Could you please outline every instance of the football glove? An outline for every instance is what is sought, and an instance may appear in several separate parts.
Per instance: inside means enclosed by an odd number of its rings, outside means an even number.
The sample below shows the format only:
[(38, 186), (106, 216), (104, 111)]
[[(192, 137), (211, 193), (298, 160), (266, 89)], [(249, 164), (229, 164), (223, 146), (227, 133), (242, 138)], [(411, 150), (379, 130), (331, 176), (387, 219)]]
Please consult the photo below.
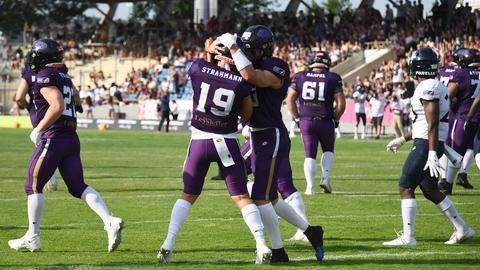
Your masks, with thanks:
[(438, 177), (440, 174), (440, 166), (436, 151), (432, 150), (431, 149), (428, 153), (428, 158), (426, 163), (424, 169), (425, 170), (429, 169), (430, 175), (431, 177), (438, 178)]
[(335, 128), (338, 128), (339, 126), (339, 120), (334, 120), (334, 124)]
[(76, 105), (75, 107), (75, 111), (79, 113), (83, 113), (83, 109), (82, 105)]
[(225, 33), (223, 34), (217, 38), (217, 42), (222, 44), (229, 49), (235, 44), (236, 44), (237, 35), (235, 34)]
[(404, 137), (403, 136), (395, 139), (391, 141), (387, 144), (387, 151), (390, 151), (396, 153), (398, 150), (405, 142), (406, 141)]
[(249, 125), (245, 125), (242, 130), (242, 132), (241, 132), (245, 139), (249, 139), (251, 134), (251, 129)]
[(41, 132), (36, 129), (38, 128), (34, 128), (30, 134), (30, 138), (31, 140), (35, 145), (36, 146), (40, 143), (41, 139)]

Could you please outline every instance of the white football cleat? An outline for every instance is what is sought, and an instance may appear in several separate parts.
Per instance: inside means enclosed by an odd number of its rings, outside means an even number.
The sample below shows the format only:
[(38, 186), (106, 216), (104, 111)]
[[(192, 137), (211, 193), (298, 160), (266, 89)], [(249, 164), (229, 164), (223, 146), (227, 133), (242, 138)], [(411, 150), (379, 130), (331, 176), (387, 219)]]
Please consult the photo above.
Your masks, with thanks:
[(163, 245), (160, 249), (160, 250), (157, 255), (157, 258), (160, 264), (166, 264), (170, 262), (171, 260), (172, 254), (173, 254), (171, 250), (167, 250), (163, 248)]
[(301, 230), (297, 230), (297, 232), (289, 239), (287, 240), (290, 241), (298, 241), (309, 242), (308, 238), (305, 235)]
[(41, 245), (40, 236), (37, 234), (33, 236), (28, 236), (27, 234), (22, 237), (18, 239), (9, 240), (8, 243), (9, 247), (16, 250), (25, 249), (29, 250), (29, 251), (33, 252), (40, 249)]
[(476, 233), (471, 227), (468, 227), (465, 231), (459, 232), (461, 231), (454, 231), (449, 240), (444, 243), (450, 245), (456, 244), (459, 244), (470, 238), (474, 237)]
[(320, 185), (321, 188), (325, 190), (323, 191), (326, 193), (332, 193), (332, 189), (330, 183), (329, 184), (329, 179), (327, 178), (322, 177), (322, 179)]
[(269, 264), (271, 259), (272, 253), (270, 249), (267, 246), (263, 245), (262, 246), (258, 246), (256, 252), (256, 257), (255, 264)]
[(402, 234), (395, 239), (387, 242), (383, 242), (383, 245), (386, 246), (416, 246), (416, 241), (414, 237), (407, 238)]
[(306, 188), (305, 195), (313, 195), (315, 194), (314, 187), (312, 186), (307, 186)]
[(58, 183), (56, 179), (55, 175), (52, 175), (52, 176), (45, 186), (44, 185), (44, 190), (47, 191), (57, 191), (58, 189)]
[(117, 217), (111, 217), (108, 225), (103, 228), (107, 231), (108, 239), (108, 252), (112, 252), (116, 250), (120, 244), (121, 242), (121, 232), (124, 227), (124, 224), (122, 219)]

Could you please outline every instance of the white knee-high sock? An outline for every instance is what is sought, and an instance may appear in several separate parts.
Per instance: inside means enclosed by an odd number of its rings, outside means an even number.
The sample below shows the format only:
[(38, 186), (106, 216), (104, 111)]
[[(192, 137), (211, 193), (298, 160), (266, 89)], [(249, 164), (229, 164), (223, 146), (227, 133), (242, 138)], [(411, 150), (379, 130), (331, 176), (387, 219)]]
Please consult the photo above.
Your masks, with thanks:
[(260, 212), (261, 218), (266, 229), (267, 229), (268, 235), (272, 245), (272, 249), (279, 249), (283, 247), (283, 243), (282, 243), (278, 220), (277, 214), (272, 204), (268, 203), (269, 204), (259, 205), (258, 208)]
[(308, 220), (306, 214), (304, 202), (302, 197), (300, 193), (297, 191), (285, 199), (285, 202), (293, 208), (298, 215), (308, 223)]
[(50, 181), (52, 185), (57, 185), (58, 184), (55, 176), (55, 172), (50, 179), (49, 181)]
[(446, 181), (451, 184), (453, 183), (455, 176), (456, 176), (459, 169), (460, 168), (455, 167), (451, 162), (452, 161), (448, 161), (448, 164), (446, 174)]
[(316, 163), (315, 159), (306, 157), (304, 161), (304, 170), (307, 186), (308, 187), (313, 187), (315, 183), (316, 167)]
[(106, 227), (109, 223), (110, 219), (112, 216), (111, 212), (108, 209), (99, 193), (95, 190), (89, 186), (88, 186), (82, 194), (81, 199), (85, 201), (90, 208), (101, 218)]
[(462, 161), (462, 165), (459, 171), (459, 173), (467, 173), (470, 166), (473, 161), (474, 157), (474, 153), (473, 149), (467, 149), (467, 150), (464, 156)]
[(243, 218), (245, 222), (249, 228), (256, 241), (257, 245), (257, 247), (260, 245), (266, 246), (265, 240), (264, 237), (264, 227), (262, 222), (260, 213), (257, 206), (256, 205), (252, 203), (247, 205), (241, 209), (241, 211)]
[(322, 173), (322, 177), (327, 178), (329, 178), (329, 174), (333, 167), (334, 161), (334, 156), (333, 152), (324, 152), (322, 155), (321, 159)]
[(191, 203), (187, 201), (182, 199), (178, 199), (174, 205), (172, 209), (171, 216), (167, 236), (162, 246), (165, 250), (173, 250), (175, 243), (175, 239), (178, 232), (188, 216), (191, 207)]
[(277, 214), (288, 222), (293, 225), (297, 228), (303, 231), (307, 229), (309, 225), (307, 221), (299, 215), (296, 212), (292, 207), (280, 198), (279, 198), (274, 207)]
[(478, 168), (480, 171), (480, 153), (477, 153), (475, 156), (475, 161)]
[(30, 236), (39, 235), (40, 233), (40, 225), (44, 207), (44, 195), (41, 193), (36, 193), (27, 196), (28, 218), (29, 221), (28, 226), (28, 230), (27, 234)]
[(456, 230), (462, 232), (467, 226), (463, 219), (461, 217), (457, 210), (455, 208), (453, 204), (448, 197), (444, 197), (446, 198), (438, 204), (437, 203), (437, 208), (444, 214), (455, 227)]
[(402, 215), (403, 225), (403, 233), (404, 237), (409, 238), (414, 238), (414, 230), (416, 215), (416, 209), (417, 205), (416, 203), (416, 199), (402, 199), (401, 202)]
[[(285, 202), (289, 204), (295, 211), (298, 215), (308, 223), (308, 220), (306, 214), (304, 202), (302, 197), (300, 193), (297, 191), (285, 199)], [(302, 233), (304, 232), (302, 230), (298, 228), (297, 230)]]
[(448, 164), (448, 157), (447, 159), (446, 155), (442, 155), (442, 156), (439, 160), (440, 166), (441, 168), (440, 173), (441, 179), (445, 179), (446, 177), (446, 172)]
[(366, 127), (367, 126), (363, 125), (362, 134), (362, 139), (365, 138), (366, 131)]
[(357, 124), (354, 128), (354, 138), (358, 138), (358, 126)]

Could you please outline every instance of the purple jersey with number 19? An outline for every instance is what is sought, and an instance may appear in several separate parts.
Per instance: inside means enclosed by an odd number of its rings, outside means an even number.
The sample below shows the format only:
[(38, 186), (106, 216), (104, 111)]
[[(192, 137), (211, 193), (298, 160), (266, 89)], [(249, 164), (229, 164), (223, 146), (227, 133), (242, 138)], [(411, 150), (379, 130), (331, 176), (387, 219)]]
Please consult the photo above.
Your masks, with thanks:
[(245, 97), (250, 95), (253, 87), (242, 79), (241, 74), (218, 67), (201, 59), (194, 62), (188, 71), (188, 73), (192, 81), (193, 93), (193, 109), (191, 125), (201, 131), (218, 134), (224, 134), (235, 133), (237, 129), (238, 116), (240, 112), (241, 105)]
[(33, 105), (35, 109), (30, 111), (30, 114), (36, 114), (31, 116), (33, 126), (36, 127), (38, 124), (44, 117), (49, 107), (48, 103), (42, 95), (40, 90), (45, 87), (55, 87), (63, 94), (64, 110), (60, 117), (42, 133), (42, 139), (63, 137), (76, 136), (76, 118), (73, 95), (73, 84), (67, 73), (65, 68), (47, 68), (40, 71), (36, 74), (35, 82), (32, 84), (31, 93), (31, 98), (33, 98)]

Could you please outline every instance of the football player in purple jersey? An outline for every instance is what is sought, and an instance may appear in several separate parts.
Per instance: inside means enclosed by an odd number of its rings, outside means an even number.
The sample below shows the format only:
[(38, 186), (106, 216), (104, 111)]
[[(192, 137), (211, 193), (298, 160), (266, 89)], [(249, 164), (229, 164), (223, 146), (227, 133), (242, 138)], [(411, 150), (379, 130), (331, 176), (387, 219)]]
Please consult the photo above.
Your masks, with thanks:
[(175, 243), (176, 236), (189, 214), (191, 207), (201, 193), (207, 172), (212, 162), (216, 162), (225, 177), (226, 185), (232, 199), (240, 210), (244, 219), (255, 239), (257, 253), (256, 260), (257, 264), (269, 263), (272, 251), (267, 247), (264, 237), (262, 220), (258, 208), (249, 197), (246, 184), (247, 178), (244, 165), (236, 135), (238, 115), (248, 119), (252, 116), (252, 101), (250, 96), (253, 86), (242, 79), (239, 73), (229, 69), (234, 66), (228, 52), (222, 51), (217, 66), (202, 59), (196, 60), (188, 70), (192, 83), (193, 93), (192, 133), (183, 170), (184, 191), (173, 207), (167, 235), (161, 247), (157, 257), (160, 263), (168, 263), (171, 259)]
[[(295, 76), (286, 100), (289, 111), (296, 119), (300, 119), (300, 126), (306, 157), (304, 163), (304, 169), (307, 185), (305, 195), (314, 195), (314, 188), (316, 169), (316, 160), (319, 141), (321, 145), (323, 153), (321, 158), (322, 176), (320, 187), (324, 189), (325, 193), (331, 193), (332, 190), (329, 179), (329, 174), (333, 167), (334, 159), (335, 127), (345, 110), (345, 97), (343, 93), (342, 80), (338, 74), (329, 71), (331, 61), (327, 52), (319, 51), (312, 58), (310, 64), (310, 71), (299, 72)], [(296, 103), (297, 98), (300, 105), (298, 110)]]
[[(31, 123), (37, 122), (35, 118), (37, 114), (29, 111), (36, 109), (33, 105), (33, 101), (31, 91), (32, 85), (35, 81), (35, 76), (30, 68), (31, 56), (32, 52), (30, 51), (26, 54), (25, 61), (25, 67), (22, 69), (20, 82), (17, 88), (15, 99), (19, 109), (26, 109), (29, 113), (30, 118), (31, 116)], [(58, 184), (54, 173), (44, 188), (45, 191), (56, 191), (58, 188)], [(29, 103), (25, 100), (28, 93), (29, 99)]]
[(451, 110), (449, 122), (449, 135), (445, 143), (464, 157), (460, 168), (456, 167), (449, 161), (446, 171), (446, 181), (439, 181), (440, 189), (447, 194), (452, 194), (452, 189), (454, 177), (458, 173), (456, 184), (462, 186), (466, 189), (472, 189), (473, 187), (469, 182), (467, 176), (467, 171), (474, 158), (473, 142), (480, 123), (480, 114), (477, 113), (468, 118), (468, 114), (472, 106), (474, 99), (480, 95), (480, 72), (477, 66), (479, 65), (478, 55), (479, 51), (475, 49), (460, 48), (454, 54), (454, 62), (460, 67), (455, 69), (449, 77), (448, 84), (449, 93), (451, 101)]
[(123, 220), (113, 216), (98, 193), (92, 188), (85, 184), (80, 156), (80, 145), (76, 130), (76, 116), (73, 98), (73, 85), (65, 67), (62, 63), (63, 57), (63, 48), (55, 41), (48, 39), (42, 39), (35, 42), (32, 48), (30, 68), (35, 75), (35, 79), (30, 89), (31, 95), (31, 103), (34, 109), (30, 110), (32, 124), (34, 128), (30, 134), (30, 140), (37, 146), (29, 163), (28, 176), (25, 185), (25, 191), (27, 195), (28, 219), (28, 231), (23, 237), (8, 241), (8, 245), (13, 249), (26, 249), (33, 251), (40, 249), (41, 245), (40, 236), (40, 224), (44, 206), (43, 188), (54, 172), (58, 168), (72, 196), (83, 199), (87, 204), (103, 221), (108, 235), (108, 252), (114, 251), (119, 245), (121, 241), (121, 231), (123, 227)]
[[(323, 229), (319, 226), (310, 226), (305, 218), (300, 215), (286, 202), (278, 198), (277, 185), (282, 187), (282, 197), (287, 198), (293, 196), (296, 201), (303, 201), (300, 194), (293, 185), (292, 174), (289, 158), (290, 142), (287, 130), (282, 120), (281, 107), (290, 83), (290, 73), (288, 63), (278, 58), (272, 57), (274, 48), (274, 35), (268, 27), (261, 25), (255, 25), (247, 28), (240, 38), (229, 33), (222, 34), (214, 43), (221, 43), (230, 49), (236, 67), (244, 79), (256, 87), (252, 95), (253, 101), (253, 113), (250, 123), (252, 130), (251, 134), (252, 150), (252, 167), (255, 179), (252, 191), (252, 198), (259, 207), (264, 225), (267, 229), (272, 245), (272, 257), (271, 262), (289, 262), (288, 256), (284, 249), (279, 230), (277, 214), (290, 223), (302, 230), (314, 248), (317, 261), (323, 260)], [(214, 47), (209, 51), (215, 51), (219, 49)]]

